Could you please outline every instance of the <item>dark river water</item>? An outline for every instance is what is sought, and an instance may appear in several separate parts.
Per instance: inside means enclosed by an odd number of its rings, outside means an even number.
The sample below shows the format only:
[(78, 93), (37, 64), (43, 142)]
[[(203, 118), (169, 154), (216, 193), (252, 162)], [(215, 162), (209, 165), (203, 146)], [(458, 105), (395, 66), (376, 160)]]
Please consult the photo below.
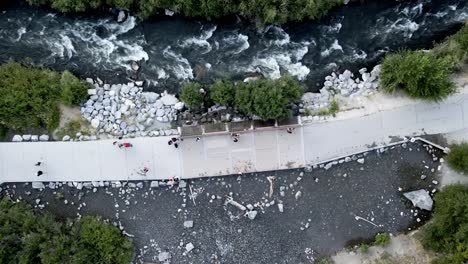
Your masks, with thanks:
[[(98, 17), (67, 17), (48, 10), (23, 6), (4, 7), (0, 15), (0, 61), (14, 60), (25, 61), (58, 69), (68, 69), (84, 77), (99, 77), (107, 82), (114, 83), (136, 78), (146, 81), (151, 90), (161, 91), (166, 89), (175, 93), (180, 82), (192, 79), (207, 81), (217, 78), (228, 77), (240, 78), (249, 73), (257, 72), (272, 78), (277, 78), (282, 74), (289, 74), (306, 83), (309, 91), (316, 91), (324, 76), (334, 70), (349, 69), (353, 70), (374, 64), (388, 51), (409, 48), (428, 48), (433, 42), (441, 39), (457, 30), (468, 17), (468, 1), (458, 0), (421, 0), (400, 2), (392, 1), (368, 1), (364, 4), (356, 3), (340, 8), (318, 22), (307, 22), (282, 26), (270, 26), (260, 29), (244, 21), (217, 23), (191, 20), (174, 17), (164, 17), (143, 23), (131, 15), (124, 23), (117, 23), (116, 18), (108, 14)], [(141, 68), (137, 75), (130, 67), (132, 61), (140, 62)]]

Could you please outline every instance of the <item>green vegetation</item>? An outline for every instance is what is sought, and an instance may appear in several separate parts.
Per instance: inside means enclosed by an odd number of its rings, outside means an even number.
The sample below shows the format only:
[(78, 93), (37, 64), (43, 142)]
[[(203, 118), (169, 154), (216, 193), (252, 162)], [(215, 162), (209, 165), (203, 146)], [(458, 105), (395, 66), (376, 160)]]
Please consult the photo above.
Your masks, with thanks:
[(375, 237), (374, 245), (379, 246), (380, 246), (384, 247), (388, 245), (390, 241), (390, 235), (387, 233), (378, 233)]
[(70, 106), (73, 105), (78, 105), (86, 99), (88, 95), (87, 90), (89, 85), (84, 81), (80, 80), (68, 71), (63, 71), (60, 81), (60, 84), (62, 88), (61, 97), (63, 103)]
[(235, 92), (234, 85), (232, 82), (225, 80), (218, 80), (210, 86), (210, 97), (212, 101), (218, 104), (226, 106), (231, 106), (234, 104), (234, 100)]
[(449, 64), (451, 68), (458, 68), (461, 64), (465, 62), (468, 57), (468, 23), (463, 28), (455, 34), (451, 36), (445, 41), (442, 43), (437, 45), (432, 51), (438, 58), (444, 58)]
[[(324, 116), (331, 115), (334, 117), (336, 116), (336, 113), (338, 113), (340, 109), (339, 106), (338, 102), (335, 100), (333, 100), (328, 108), (324, 108), (320, 109), (319, 110), (316, 114), (320, 116)], [(307, 115), (313, 115), (313, 113), (309, 110), (310, 111), (305, 114)]]
[(78, 220), (68, 220), (64, 223), (55, 221), (51, 214), (33, 211), (30, 206), (22, 202), (13, 202), (7, 198), (3, 198), (0, 202), (0, 242), (1, 246), (0, 253), (0, 263), (11, 264), (15, 263), (28, 264), (60, 264), (64, 263), (75, 264), (85, 264), (89, 263), (104, 264), (128, 264), (132, 260), (133, 252), (132, 242), (126, 239), (117, 228), (98, 217), (86, 216)]
[(15, 63), (7, 63), (0, 66), (0, 123), (4, 128), (23, 131), (29, 128), (44, 128), (52, 130), (59, 126), (60, 114), (59, 103), (62, 98), (66, 104), (79, 104), (86, 96), (87, 88), (87, 84), (80, 81), (69, 72), (65, 72), (61, 75), (51, 70), (35, 68)]
[(455, 85), (449, 80), (449, 75), (451, 71), (450, 62), (444, 58), (440, 58), (429, 52), (417, 51), (404, 51), (386, 56), (383, 62), (380, 82), (383, 89), (388, 92), (392, 93), (398, 90), (402, 90), (411, 97), (435, 100), (439, 100), (445, 98), (451, 93), (455, 91)]
[(386, 91), (392, 93), (398, 90), (402, 90), (411, 97), (434, 100), (439, 100), (444, 98), (455, 91), (455, 86), (448, 76), (468, 59), (468, 23), (462, 29), (442, 43), (438, 44), (430, 51), (401, 51), (394, 54), (387, 55), (384, 60), (382, 65), (381, 80), (381, 86)]
[(142, 18), (146, 18), (164, 12), (164, 9), (169, 9), (188, 17), (219, 18), (227, 16), (237, 15), (256, 20), (259, 24), (276, 23), (284, 23), (290, 21), (299, 21), (307, 19), (317, 19), (328, 13), (332, 9), (343, 4), (343, 0), (297, 0), (293, 1), (279, 0), (242, 0), (234, 1), (212, 0), (205, 0), (201, 1), (197, 0), (27, 0), (28, 3), (36, 5), (47, 5), (62, 12), (82, 12), (100, 9), (107, 7), (116, 7), (125, 9), (129, 9), (135, 12)]
[(440, 192), (435, 195), (435, 203), (436, 205), (432, 222), (430, 222), (424, 230), (423, 244), (425, 248), (433, 250), (437, 252), (447, 254), (440, 258), (436, 259), (433, 263), (438, 264), (460, 264), (468, 260), (468, 187), (461, 185), (452, 185), (444, 188)]
[(186, 105), (191, 108), (198, 108), (202, 107), (204, 99), (204, 95), (201, 91), (202, 87), (201, 84), (194, 82), (187, 82), (189, 83), (184, 83), (181, 88), (180, 97), (181, 99), (185, 104)]
[(450, 146), (450, 152), (447, 157), (448, 163), (452, 168), (458, 171), (468, 174), (468, 143), (464, 142), (465, 143), (458, 144), (454, 144)]
[[(227, 106), (232, 106), (246, 114), (258, 116), (264, 120), (284, 118), (291, 114), (288, 108), (289, 104), (300, 99), (303, 93), (303, 87), (299, 82), (288, 76), (284, 76), (276, 80), (262, 79), (246, 82), (241, 82), (235, 83), (226, 80), (218, 81), (211, 85), (207, 91), (211, 100), (215, 103)], [(194, 82), (183, 84), (181, 91), (180, 98), (187, 105), (192, 108), (197, 108), (202, 106), (204, 101), (204, 93), (200, 93), (200, 89), (204, 89), (202, 85)]]
[(361, 244), (359, 247), (360, 251), (363, 253), (368, 253), (369, 249), (369, 245), (365, 244)]
[(67, 135), (71, 137), (75, 137), (77, 133), (81, 133), (84, 135), (89, 134), (89, 131), (83, 130), (82, 128), (82, 124), (80, 120), (72, 120), (66, 123), (65, 123), (63, 127), (62, 127), (56, 131), (56, 135), (59, 140), (61, 139), (66, 135)]

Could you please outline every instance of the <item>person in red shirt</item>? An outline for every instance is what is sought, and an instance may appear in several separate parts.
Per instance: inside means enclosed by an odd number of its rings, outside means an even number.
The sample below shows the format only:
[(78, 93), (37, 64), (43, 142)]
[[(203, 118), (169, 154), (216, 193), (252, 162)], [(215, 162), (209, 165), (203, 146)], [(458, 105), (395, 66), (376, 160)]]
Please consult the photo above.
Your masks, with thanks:
[(125, 142), (120, 144), (119, 143), (119, 148), (125, 147), (123, 148), (129, 148), (133, 146), (131, 143)]

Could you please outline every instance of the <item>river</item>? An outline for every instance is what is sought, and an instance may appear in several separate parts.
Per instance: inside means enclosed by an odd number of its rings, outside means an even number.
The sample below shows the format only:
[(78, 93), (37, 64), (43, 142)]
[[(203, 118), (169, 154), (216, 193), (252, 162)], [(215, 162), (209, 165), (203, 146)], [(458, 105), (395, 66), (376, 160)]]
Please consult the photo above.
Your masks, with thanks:
[[(147, 90), (176, 92), (180, 82), (192, 79), (204, 81), (227, 77), (241, 78), (252, 72), (257, 72), (274, 79), (285, 73), (292, 75), (306, 84), (309, 91), (319, 90), (324, 76), (334, 70), (353, 69), (374, 65), (387, 52), (402, 49), (426, 48), (457, 30), (468, 17), (468, 2), (461, 0), (419, 0), (402, 2), (388, 1), (372, 1), (350, 4), (333, 12), (319, 21), (290, 24), (282, 26), (270, 26), (260, 29), (240, 19), (233, 22), (211, 22), (165, 16), (142, 22), (130, 15), (123, 23), (117, 23), (116, 18), (107, 14), (100, 16), (66, 16), (44, 9), (19, 5), (4, 7), (0, 15), (0, 62), (11, 60), (24, 61), (61, 70), (68, 69), (84, 77), (99, 77), (109, 83), (121, 82), (133, 78), (146, 80)], [(131, 71), (131, 61), (138, 61), (141, 66), (139, 73)]]

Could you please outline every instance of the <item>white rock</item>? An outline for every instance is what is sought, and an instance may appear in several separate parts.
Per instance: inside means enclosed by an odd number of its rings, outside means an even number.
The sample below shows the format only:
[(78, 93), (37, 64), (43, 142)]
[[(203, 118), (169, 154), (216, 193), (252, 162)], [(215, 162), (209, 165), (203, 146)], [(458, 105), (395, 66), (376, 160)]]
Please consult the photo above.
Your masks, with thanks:
[(169, 16), (173, 16), (174, 15), (174, 11), (168, 10), (170, 9), (165, 9), (165, 15)]
[(66, 135), (62, 138), (62, 141), (69, 141), (71, 139), (70, 136)]
[(117, 21), (119, 23), (123, 22), (124, 21), (126, 16), (124, 11), (122, 10), (120, 10), (118, 14)]
[(186, 243), (186, 251), (187, 253), (194, 249), (194, 245), (192, 243), (188, 243), (187, 245)]
[(163, 262), (168, 260), (171, 259), (171, 254), (168, 252), (160, 252), (158, 255), (158, 260), (159, 262)]
[(22, 137), (24, 141), (30, 141), (31, 139), (31, 135), (23, 135)]
[(91, 126), (94, 128), (98, 128), (100, 124), (100, 121), (97, 119), (92, 119), (91, 122)]
[(150, 184), (150, 188), (155, 188), (159, 187), (159, 182), (157, 181), (151, 181)]
[(284, 207), (282, 203), (278, 203), (278, 208), (279, 212), (282, 212), (280, 213), (284, 212)]
[(180, 180), (179, 183), (179, 187), (182, 188), (186, 188), (187, 186), (187, 182), (183, 180)]
[(38, 141), (39, 139), (40, 138), (36, 135), (32, 135), (31, 137), (31, 141), (34, 142)]
[(175, 97), (176, 96), (169, 94), (167, 94), (162, 97), (161, 98), (162, 103), (165, 105), (174, 105), (180, 101)]
[(44, 189), (45, 187), (45, 185), (41, 182), (32, 182), (32, 188), (35, 189)]
[(429, 194), (426, 190), (422, 189), (419, 190), (405, 193), (403, 195), (413, 203), (413, 206), (429, 211), (432, 211), (433, 201)]
[(175, 104), (174, 107), (175, 109), (180, 111), (181, 110), (184, 108), (184, 103), (183, 102), (179, 102)]
[(256, 217), (258, 212), (255, 210), (254, 210), (247, 212), (247, 215), (250, 220), (254, 220)]
[(48, 141), (49, 140), (49, 136), (44, 134), (40, 136), (39, 137), (39, 141)]
[(23, 139), (21, 135), (14, 135), (12, 139), (12, 142), (19, 142), (23, 141)]
[(187, 220), (186, 222), (185, 220), (183, 224), (184, 228), (192, 228), (193, 226), (193, 221), (191, 220)]
[(359, 158), (361, 159), (357, 159), (357, 162), (361, 164), (364, 164), (365, 161), (364, 158)]
[(88, 89), (87, 91), (88, 95), (96, 95), (97, 93), (97, 89)]

